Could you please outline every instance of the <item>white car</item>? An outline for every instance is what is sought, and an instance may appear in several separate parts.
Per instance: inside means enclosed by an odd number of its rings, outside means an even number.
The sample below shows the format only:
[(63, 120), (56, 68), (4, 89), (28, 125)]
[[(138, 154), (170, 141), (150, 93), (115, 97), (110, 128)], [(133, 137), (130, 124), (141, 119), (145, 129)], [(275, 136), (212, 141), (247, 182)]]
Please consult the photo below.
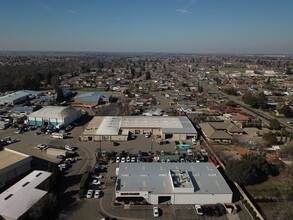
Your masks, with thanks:
[(100, 190), (96, 190), (94, 196), (94, 198), (99, 198), (100, 196)]
[(159, 217), (159, 208), (157, 207), (153, 207), (153, 216), (155, 217)]
[(136, 161), (136, 158), (135, 157), (131, 157), (131, 161), (132, 163)]
[(94, 192), (92, 191), (94, 190), (88, 190), (86, 197), (88, 198), (92, 198)]
[(121, 163), (124, 163), (126, 161), (125, 157), (122, 157), (121, 159)]
[(116, 157), (116, 163), (119, 163), (120, 161), (120, 157)]
[(74, 147), (69, 145), (65, 145), (65, 149), (71, 151), (73, 151), (75, 148)]
[(152, 135), (149, 133), (145, 133), (145, 137), (148, 138)]
[(101, 181), (96, 179), (94, 179), (92, 183), (94, 185), (101, 185)]
[(199, 215), (203, 215), (204, 214), (202, 209), (200, 205), (196, 204), (195, 206), (195, 210), (198, 216)]
[(37, 147), (39, 149), (43, 149), (47, 146), (44, 144), (38, 144)]
[(126, 158), (126, 162), (130, 162), (131, 160), (129, 156)]
[(75, 162), (75, 158), (71, 157), (72, 158), (66, 158), (65, 161), (71, 162)]

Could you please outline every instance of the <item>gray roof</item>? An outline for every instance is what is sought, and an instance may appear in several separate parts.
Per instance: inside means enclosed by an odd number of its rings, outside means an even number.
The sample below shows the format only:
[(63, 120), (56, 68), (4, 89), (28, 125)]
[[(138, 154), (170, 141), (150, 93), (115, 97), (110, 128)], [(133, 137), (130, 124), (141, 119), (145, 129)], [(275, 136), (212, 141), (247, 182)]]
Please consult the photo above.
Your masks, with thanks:
[(231, 190), (221, 174), (218, 170), (213, 163), (134, 163), (136, 164), (128, 163), (121, 163), (119, 166), (119, 173), (116, 185), (116, 190), (123, 191), (148, 191), (154, 193), (162, 194), (167, 193), (174, 193), (172, 185), (173, 184), (171, 180), (172, 172), (177, 171), (183, 171), (187, 173), (190, 179), (193, 193), (196, 194), (232, 194)]
[(7, 217), (11, 219), (18, 219), (22, 215), (29, 209), (47, 193), (47, 191), (42, 190), (35, 188), (39, 185), (49, 177), (51, 173), (44, 171), (35, 170), (8, 189), (1, 194), (0, 195), (0, 215)]
[(161, 128), (164, 133), (189, 133), (193, 134), (198, 132), (196, 130), (194, 127), (187, 117), (183, 116), (179, 117), (175, 117), (155, 116), (150, 117), (144, 116), (126, 116), (122, 118), (120, 126), (122, 129), (125, 128)]

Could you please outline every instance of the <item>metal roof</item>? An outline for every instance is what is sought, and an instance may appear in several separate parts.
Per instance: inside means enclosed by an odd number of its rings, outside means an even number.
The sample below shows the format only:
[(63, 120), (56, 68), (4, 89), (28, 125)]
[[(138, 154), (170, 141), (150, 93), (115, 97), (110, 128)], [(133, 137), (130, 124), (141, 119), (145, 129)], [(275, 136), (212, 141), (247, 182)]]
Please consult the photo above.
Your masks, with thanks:
[(119, 126), (120, 122), (122, 118), (123, 117), (112, 117), (108, 116), (110, 117), (104, 117), (104, 118), (99, 127), (96, 133), (98, 135), (116, 135), (118, 134), (120, 129)]
[(118, 180), (116, 184), (116, 190), (121, 191), (148, 191), (154, 193), (162, 194), (167, 193), (174, 193), (172, 186), (173, 182), (171, 180), (170, 171), (175, 170), (184, 170), (189, 174), (194, 194), (232, 194), (231, 190), (221, 174), (218, 170), (213, 163), (134, 163), (120, 163), (119, 167), (119, 171)]
[(7, 148), (4, 148), (4, 150), (0, 151), (0, 173), (5, 170), (5, 168), (20, 161), (30, 157), (31, 156), (22, 153), (16, 152), (18, 151), (11, 150)]
[(73, 113), (80, 110), (74, 109), (76, 108), (58, 106), (46, 106), (39, 110), (28, 115), (28, 117), (33, 117), (50, 118), (59, 119), (63, 119)]
[(80, 98), (91, 97), (104, 98), (102, 97), (108, 98), (112, 96), (111, 94), (96, 92), (88, 92), (90, 93), (85, 93), (76, 95), (75, 98)]
[(11, 219), (17, 219), (33, 206), (37, 202), (48, 192), (46, 191), (35, 188), (48, 178), (51, 174), (50, 172), (35, 170), (8, 189), (1, 194), (0, 195), (0, 213), (3, 217), (7, 217)]
[(126, 116), (122, 118), (120, 127), (123, 128), (161, 128), (164, 133), (193, 133), (191, 134), (197, 133), (196, 129), (194, 127), (187, 117), (183, 116), (179, 117), (174, 117), (154, 116), (150, 117), (144, 116)]

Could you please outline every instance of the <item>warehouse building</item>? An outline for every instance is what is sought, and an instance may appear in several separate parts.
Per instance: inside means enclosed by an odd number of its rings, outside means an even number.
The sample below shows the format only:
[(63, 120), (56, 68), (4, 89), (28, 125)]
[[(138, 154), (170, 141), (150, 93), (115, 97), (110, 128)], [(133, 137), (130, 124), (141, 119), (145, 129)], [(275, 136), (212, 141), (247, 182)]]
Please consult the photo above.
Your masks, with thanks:
[(8, 94), (4, 96), (0, 97), (0, 105), (13, 105), (23, 103), (29, 100), (33, 99), (37, 96), (41, 94), (41, 92), (34, 91), (30, 90), (21, 90), (23, 91), (19, 91)]
[(31, 170), (31, 165), (32, 157), (28, 155), (6, 148), (4, 148), (4, 149), (0, 151), (0, 182), (6, 183), (7, 182)]
[(231, 203), (233, 194), (231, 190), (221, 174), (213, 163), (135, 163), (121, 163), (119, 166), (119, 170), (116, 184), (115, 193), (116, 201), (121, 202), (146, 202), (152, 204), (206, 204), (227, 203)]
[(193, 138), (197, 138), (197, 132), (193, 125), (186, 116), (175, 117), (155, 116), (151, 117), (143, 116), (125, 116), (123, 117), (109, 116), (107, 117), (94, 117), (85, 130), (80, 138), (81, 140), (86, 141), (97, 141), (101, 140), (106, 141), (122, 141), (128, 140), (130, 134), (143, 134), (150, 133), (154, 135), (159, 138), (166, 139), (181, 140), (185, 140)]
[(18, 219), (22, 216), (32, 207), (47, 194), (47, 191), (41, 189), (45, 181), (50, 177), (51, 173), (45, 171), (35, 170), (8, 189), (1, 194), (0, 195), (0, 215), (6, 220), (14, 220)]
[(35, 125), (39, 126), (46, 125), (51, 125), (57, 127), (66, 126), (70, 124), (81, 117), (82, 115), (81, 111), (77, 109), (69, 107), (55, 106), (47, 106), (39, 110), (28, 115), (28, 124), (31, 125)]
[(88, 92), (90, 93), (86, 93), (80, 94), (74, 97), (74, 102), (77, 103), (90, 106), (94, 106), (103, 104), (110, 103), (112, 98), (112, 96), (111, 94), (96, 92)]

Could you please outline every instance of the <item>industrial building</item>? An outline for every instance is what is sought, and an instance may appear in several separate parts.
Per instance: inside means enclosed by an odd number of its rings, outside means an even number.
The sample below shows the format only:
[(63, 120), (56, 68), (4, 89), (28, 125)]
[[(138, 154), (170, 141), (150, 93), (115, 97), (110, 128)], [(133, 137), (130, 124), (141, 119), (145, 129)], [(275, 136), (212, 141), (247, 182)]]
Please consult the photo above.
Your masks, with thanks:
[(0, 151), (0, 182), (6, 183), (7, 182), (31, 170), (31, 165), (32, 157), (28, 155), (6, 148), (4, 148), (4, 149)]
[(42, 184), (50, 177), (51, 173), (45, 171), (35, 170), (8, 189), (1, 194), (0, 195), (0, 214), (4, 219), (9, 220), (15, 220), (20, 218), (24, 214), (32, 207), (42, 198), (47, 194), (47, 191), (40, 189)]
[(47, 106), (39, 110), (28, 115), (28, 124), (31, 125), (35, 125), (39, 126), (46, 125), (51, 125), (57, 127), (66, 126), (70, 124), (81, 117), (82, 115), (81, 111), (77, 109), (69, 107), (55, 106)]
[(90, 93), (86, 93), (80, 94), (74, 97), (74, 102), (77, 103), (90, 106), (94, 106), (111, 102), (112, 96), (111, 94), (96, 92), (88, 92)]
[(115, 116), (101, 117), (96, 116), (98, 117), (94, 117), (84, 131), (80, 139), (84, 141), (123, 141), (128, 140), (130, 134), (141, 134), (150, 133), (158, 138), (167, 139), (180, 140), (184, 140), (193, 138), (197, 138), (197, 132), (193, 125), (188, 118), (184, 116), (176, 117), (154, 116), (150, 117), (144, 116), (127, 116), (119, 117)]
[(30, 100), (41, 94), (41, 92), (34, 91), (30, 90), (21, 90), (23, 91), (19, 91), (8, 94), (4, 96), (0, 97), (0, 105), (13, 105), (23, 103), (28, 100)]
[(138, 202), (146, 202), (152, 204), (206, 204), (227, 203), (231, 203), (233, 194), (231, 190), (221, 174), (213, 163), (131, 163), (121, 163), (119, 166), (119, 170), (116, 183), (115, 194), (116, 201), (123, 202), (128, 202), (133, 201)]

